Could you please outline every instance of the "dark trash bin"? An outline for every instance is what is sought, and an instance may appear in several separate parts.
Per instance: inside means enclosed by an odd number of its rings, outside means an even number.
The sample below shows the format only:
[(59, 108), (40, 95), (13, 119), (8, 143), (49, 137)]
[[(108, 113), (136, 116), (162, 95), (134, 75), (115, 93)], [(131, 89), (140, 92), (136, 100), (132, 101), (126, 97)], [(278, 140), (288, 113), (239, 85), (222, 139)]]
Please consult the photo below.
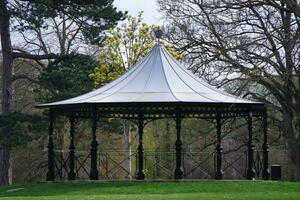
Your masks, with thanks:
[(271, 180), (281, 180), (282, 176), (281, 178), (281, 166), (279, 165), (272, 165), (271, 168)]

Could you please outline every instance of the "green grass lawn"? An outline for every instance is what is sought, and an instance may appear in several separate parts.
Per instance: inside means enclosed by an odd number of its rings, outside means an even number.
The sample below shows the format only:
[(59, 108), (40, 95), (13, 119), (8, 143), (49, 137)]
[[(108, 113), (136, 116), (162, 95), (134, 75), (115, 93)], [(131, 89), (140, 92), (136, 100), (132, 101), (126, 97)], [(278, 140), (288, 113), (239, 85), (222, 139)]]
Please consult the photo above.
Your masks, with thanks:
[(182, 182), (66, 182), (44, 183), (37, 183), (17, 184), (10, 186), (0, 186), (0, 200), (59, 200), (92, 200), (96, 199), (103, 200), (129, 199), (154, 200), (169, 199), (180, 200), (185, 199), (210, 200), (214, 199), (254, 200), (300, 200), (300, 183), (284, 182), (243, 181), (203, 181), (187, 182)]

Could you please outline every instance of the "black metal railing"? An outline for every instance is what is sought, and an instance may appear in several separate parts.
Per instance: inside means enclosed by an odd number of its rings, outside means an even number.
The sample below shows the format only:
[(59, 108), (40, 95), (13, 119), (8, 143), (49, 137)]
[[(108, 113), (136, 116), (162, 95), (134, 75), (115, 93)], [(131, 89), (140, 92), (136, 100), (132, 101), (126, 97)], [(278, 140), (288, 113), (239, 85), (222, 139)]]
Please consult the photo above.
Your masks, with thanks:
[[(135, 178), (135, 175), (137, 167), (137, 151), (131, 151), (129, 152), (120, 150), (103, 150), (98, 153), (98, 161), (99, 179), (108, 180), (115, 180)], [(216, 152), (196, 151), (187, 150), (183, 149), (182, 156), (182, 164), (185, 179), (214, 179), (216, 170)], [(144, 171), (147, 179), (174, 179), (175, 161), (175, 150), (164, 151), (155, 149), (145, 149), (144, 164)], [(247, 161), (247, 151), (235, 151), (227, 154), (226, 152), (222, 154), (222, 167), (224, 174), (223, 179), (246, 179)], [(90, 167), (90, 156), (89, 151), (75, 151), (75, 165), (76, 179), (86, 180), (89, 179)], [(68, 179), (69, 167), (69, 150), (55, 150), (55, 179), (60, 180), (64, 180)], [(256, 150), (254, 160), (257, 180), (261, 178), (262, 168), (262, 152)], [(45, 169), (41, 171), (47, 171), (45, 164), (38, 166)]]

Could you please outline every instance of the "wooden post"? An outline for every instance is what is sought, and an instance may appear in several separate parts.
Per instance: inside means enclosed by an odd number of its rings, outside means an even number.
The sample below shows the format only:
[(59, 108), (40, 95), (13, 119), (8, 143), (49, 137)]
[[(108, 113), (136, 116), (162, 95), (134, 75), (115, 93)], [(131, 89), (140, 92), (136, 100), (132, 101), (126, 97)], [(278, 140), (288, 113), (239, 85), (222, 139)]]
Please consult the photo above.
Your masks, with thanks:
[(75, 125), (75, 121), (74, 116), (71, 116), (69, 120), (70, 120), (70, 137), (69, 154), (69, 167), (68, 180), (75, 180), (76, 175), (75, 170), (75, 150), (74, 139)]
[(181, 165), (182, 159), (181, 161), (182, 153), (182, 143), (180, 134), (181, 132), (181, 113), (178, 111), (176, 115), (176, 136), (177, 136), (175, 144), (176, 154), (176, 168), (174, 174), (175, 179), (182, 179), (183, 177), (183, 170)]
[(254, 160), (254, 145), (252, 140), (253, 134), (252, 114), (252, 113), (253, 112), (249, 112), (248, 115), (248, 144), (247, 142), (248, 150), (248, 164), (247, 175), (247, 179), (252, 180), (256, 179), (255, 178)]
[(49, 113), (49, 120), (48, 137), (48, 146), (47, 144), (48, 152), (48, 170), (46, 180), (49, 181), (54, 181), (55, 177), (54, 162), (54, 153), (53, 136), (53, 132), (54, 118), (54, 114), (52, 110), (50, 108)]
[(98, 180), (98, 176), (97, 159), (97, 150), (98, 144), (96, 139), (97, 121), (97, 114), (96, 109), (97, 108), (93, 107), (92, 114), (92, 134), (91, 151), (91, 163), (90, 176), (90, 180)]
[(269, 147), (267, 135), (268, 133), (267, 115), (267, 110), (265, 110), (263, 117), (263, 124), (264, 140), (263, 147), (262, 145), (263, 151), (263, 162), (262, 179), (265, 180), (269, 180), (270, 176), (270, 172), (268, 164), (268, 159)]
[(222, 161), (222, 152), (221, 135), (221, 115), (218, 113), (216, 117), (217, 125), (217, 139), (216, 154), (217, 170), (216, 169), (215, 179), (223, 179)]
[(142, 114), (140, 114), (138, 120), (138, 128), (139, 138), (138, 155), (138, 167), (136, 177), (136, 179), (140, 180), (144, 180), (145, 178), (144, 169), (143, 171), (144, 154), (143, 137), (144, 122), (144, 118)]

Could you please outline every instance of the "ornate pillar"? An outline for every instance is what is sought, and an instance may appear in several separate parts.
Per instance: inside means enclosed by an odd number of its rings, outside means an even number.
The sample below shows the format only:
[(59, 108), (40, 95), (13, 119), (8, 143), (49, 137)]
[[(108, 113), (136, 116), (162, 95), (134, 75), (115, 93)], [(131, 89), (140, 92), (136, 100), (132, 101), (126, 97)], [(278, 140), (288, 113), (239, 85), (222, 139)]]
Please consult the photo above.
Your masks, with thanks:
[(247, 118), (248, 124), (248, 141), (247, 145), (248, 149), (248, 164), (247, 175), (247, 179), (252, 180), (256, 179), (255, 178), (254, 160), (254, 145), (252, 140), (253, 134), (252, 114), (252, 112), (249, 112), (248, 115), (248, 120)]
[(98, 144), (96, 139), (97, 121), (97, 114), (96, 109), (97, 108), (93, 107), (92, 112), (92, 134), (91, 151), (91, 163), (90, 176), (90, 180), (98, 180), (98, 175), (97, 158), (97, 150)]
[(216, 117), (217, 127), (216, 125), (217, 131), (217, 138), (216, 155), (216, 159), (217, 167), (215, 177), (215, 179), (223, 179), (222, 161), (222, 152), (221, 135), (221, 115), (218, 113)]
[(262, 148), (263, 148), (263, 161), (262, 178), (264, 180), (269, 180), (270, 176), (270, 172), (268, 164), (268, 160), (269, 146), (267, 136), (268, 132), (267, 115), (267, 111), (265, 110), (263, 117), (263, 124), (264, 140)]
[(175, 179), (182, 179), (183, 177), (183, 170), (181, 165), (182, 149), (182, 143), (180, 135), (181, 129), (181, 114), (179, 110), (176, 115), (176, 132), (177, 138), (175, 143), (176, 155), (176, 168), (174, 174)]
[(69, 154), (69, 167), (68, 180), (75, 180), (76, 175), (75, 170), (75, 151), (74, 139), (75, 125), (75, 121), (74, 116), (71, 116), (69, 120), (70, 120), (70, 137)]
[(52, 110), (50, 108), (49, 113), (49, 120), (48, 137), (48, 146), (47, 144), (48, 152), (48, 170), (46, 180), (49, 181), (54, 181), (55, 177), (54, 162), (54, 153), (53, 136), (53, 132), (54, 118), (54, 114)]
[(144, 180), (145, 178), (144, 169), (143, 171), (144, 154), (143, 137), (144, 122), (144, 118), (142, 114), (140, 114), (138, 120), (138, 128), (139, 138), (138, 155), (138, 167), (136, 175), (136, 179), (140, 180)]

